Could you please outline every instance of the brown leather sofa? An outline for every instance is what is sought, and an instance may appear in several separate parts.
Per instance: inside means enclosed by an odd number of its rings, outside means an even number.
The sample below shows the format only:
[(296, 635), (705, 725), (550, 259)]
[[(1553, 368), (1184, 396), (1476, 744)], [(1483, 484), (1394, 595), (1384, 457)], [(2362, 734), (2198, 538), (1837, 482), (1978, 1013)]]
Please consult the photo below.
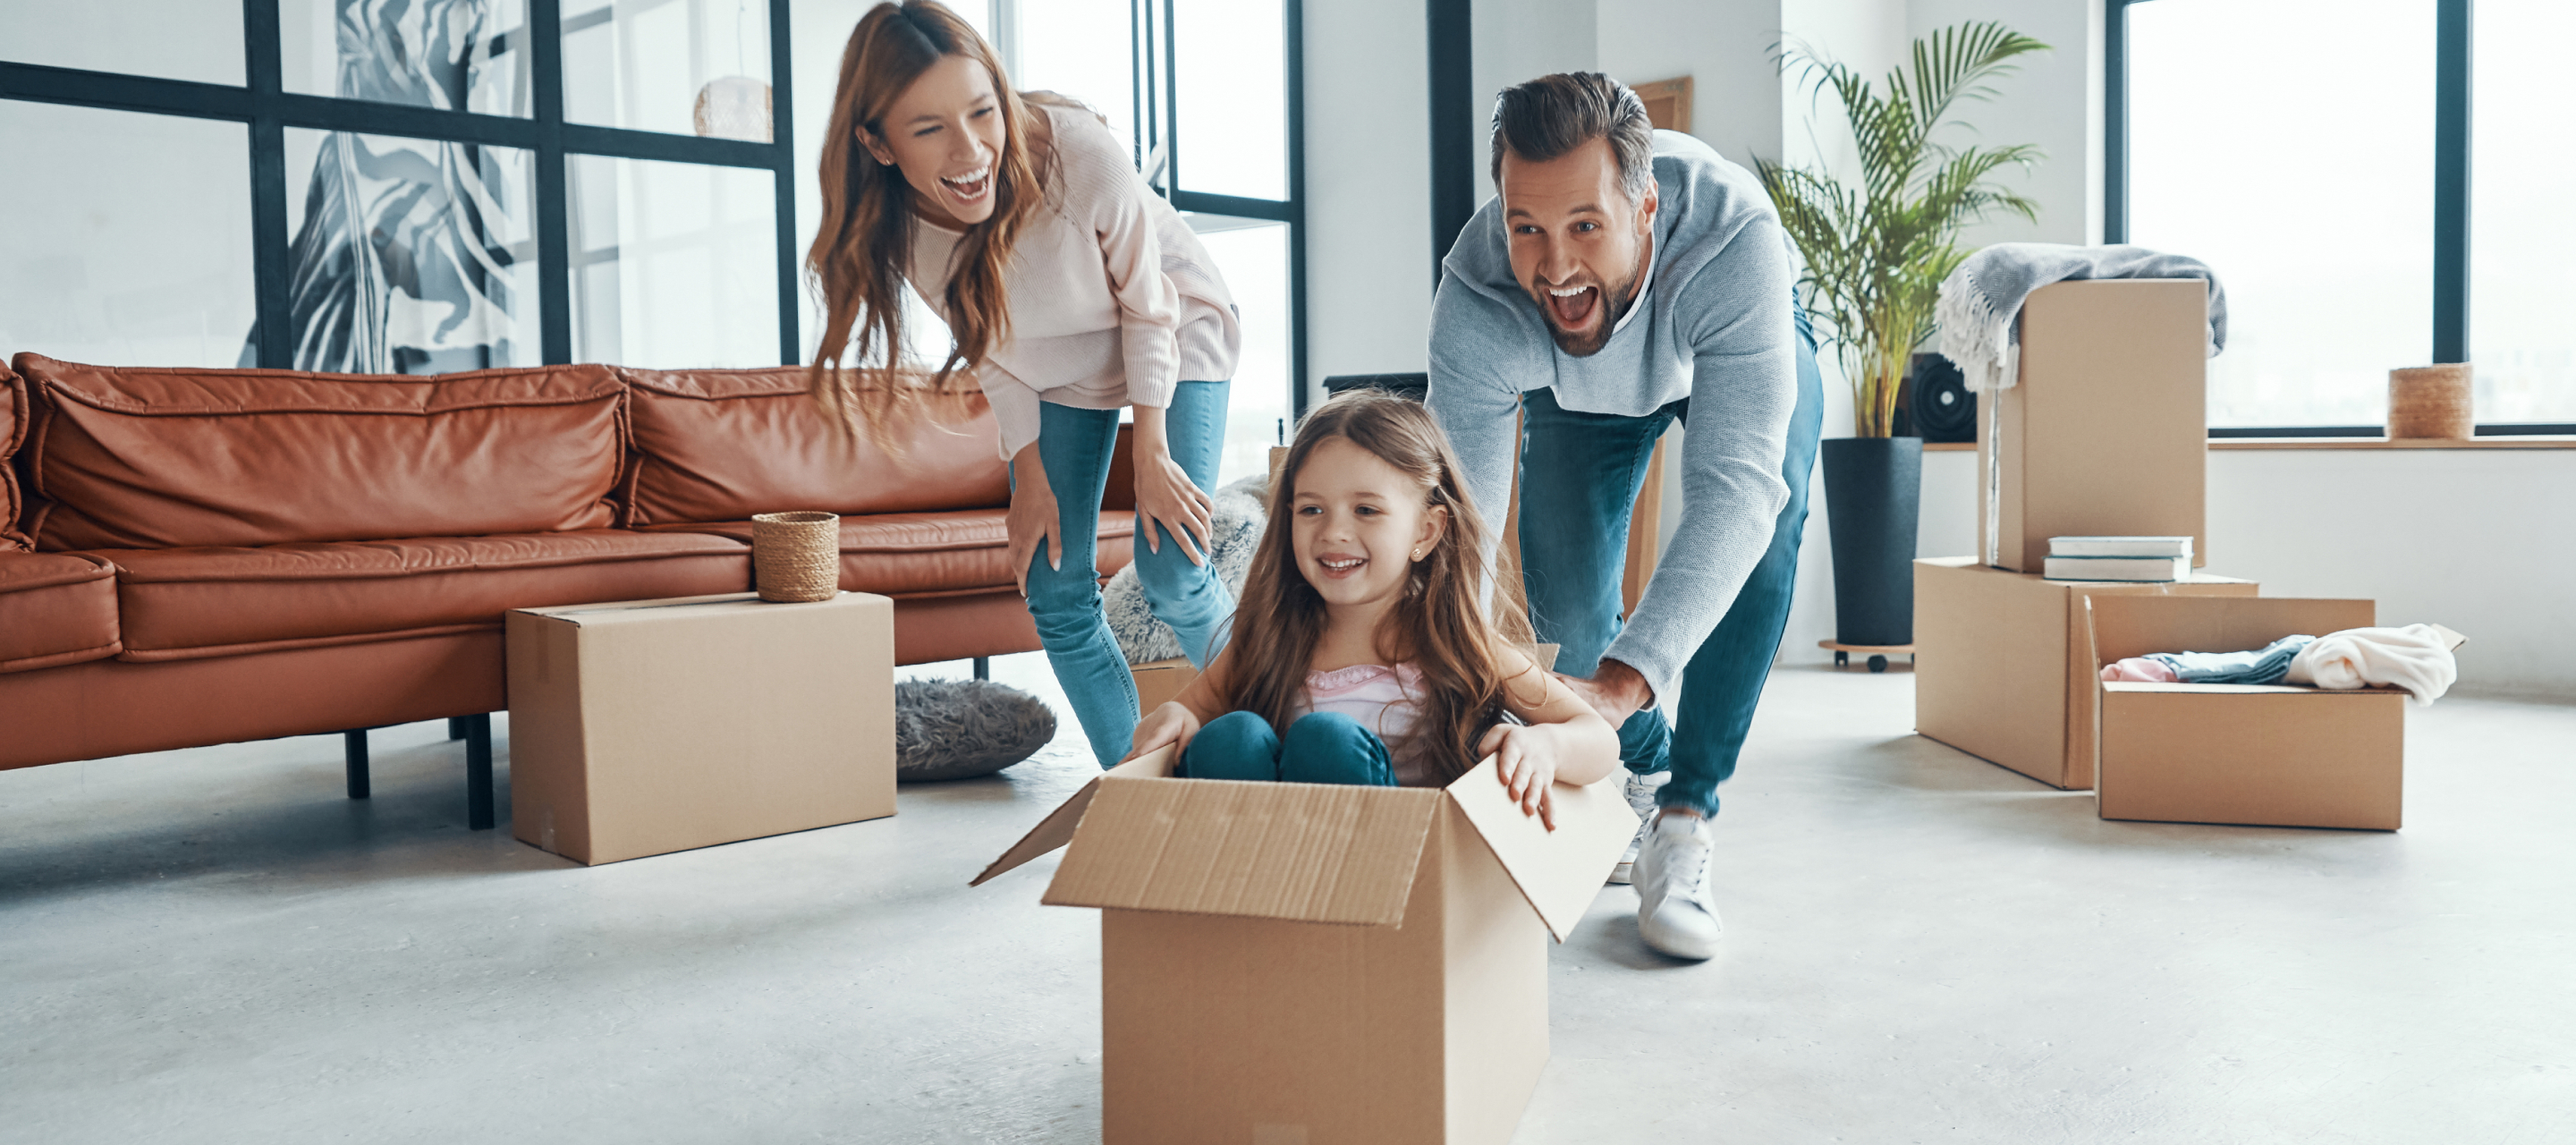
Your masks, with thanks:
[[(501, 615), (514, 608), (747, 591), (752, 514), (814, 508), (842, 514), (842, 587), (895, 597), (898, 664), (1033, 651), (1038, 643), (1004, 553), (1008, 479), (980, 396), (901, 429), (896, 455), (836, 431), (806, 398), (801, 369), (661, 371), (570, 365), (421, 377), (83, 366), (21, 353), (0, 378), (0, 769), (184, 747), (461, 717), (467, 739), (470, 825), (491, 826), (488, 714), (506, 706)], [(1101, 576), (1129, 560), (1132, 481), (1113, 478), (1101, 522)], [(351, 794), (364, 792), (362, 737), (352, 735)]]

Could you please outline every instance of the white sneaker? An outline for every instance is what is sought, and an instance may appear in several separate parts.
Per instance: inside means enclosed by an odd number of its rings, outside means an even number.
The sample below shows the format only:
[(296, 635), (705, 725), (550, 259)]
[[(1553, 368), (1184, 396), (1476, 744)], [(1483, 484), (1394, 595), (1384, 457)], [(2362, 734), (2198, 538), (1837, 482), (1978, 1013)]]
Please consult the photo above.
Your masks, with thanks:
[(1607, 881), (1612, 885), (1630, 885), (1633, 869), (1653, 818), (1657, 813), (1656, 793), (1669, 780), (1672, 774), (1666, 770), (1646, 777), (1631, 773), (1625, 781), (1624, 792), (1627, 802), (1641, 819), (1640, 826)]
[(1653, 950), (1675, 958), (1704, 961), (1716, 953), (1724, 924), (1708, 899), (1707, 872), (1714, 834), (1707, 820), (1699, 816), (1657, 816), (1649, 821), (1646, 839), (1634, 868), (1636, 886), (1640, 896), (1639, 933)]

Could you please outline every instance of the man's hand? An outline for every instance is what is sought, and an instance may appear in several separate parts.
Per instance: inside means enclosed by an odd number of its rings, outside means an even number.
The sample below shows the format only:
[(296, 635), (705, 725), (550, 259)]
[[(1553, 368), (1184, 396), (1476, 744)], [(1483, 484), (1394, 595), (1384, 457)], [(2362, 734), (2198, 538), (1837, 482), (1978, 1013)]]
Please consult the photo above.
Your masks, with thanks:
[(1594, 677), (1589, 680), (1559, 673), (1558, 678), (1595, 710), (1615, 731), (1623, 726), (1627, 719), (1653, 702), (1653, 693), (1641, 674), (1624, 662), (1605, 659), (1600, 662)]

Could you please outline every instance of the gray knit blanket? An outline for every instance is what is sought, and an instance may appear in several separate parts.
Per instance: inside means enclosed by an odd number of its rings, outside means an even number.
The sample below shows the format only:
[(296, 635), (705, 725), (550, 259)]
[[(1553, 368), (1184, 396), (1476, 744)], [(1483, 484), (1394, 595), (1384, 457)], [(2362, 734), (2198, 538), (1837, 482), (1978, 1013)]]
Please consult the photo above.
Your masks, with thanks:
[(2018, 377), (2018, 313), (2027, 297), (2038, 288), (2060, 281), (2102, 279), (2199, 278), (2209, 283), (2209, 355), (2214, 357), (2225, 347), (2227, 318), (2224, 290), (2214, 272), (2200, 260), (2130, 245), (2091, 247), (2037, 243), (2004, 243), (1980, 249), (1943, 281), (1935, 315), (1940, 327), (1939, 350), (1960, 367), (1971, 392), (2011, 389)]

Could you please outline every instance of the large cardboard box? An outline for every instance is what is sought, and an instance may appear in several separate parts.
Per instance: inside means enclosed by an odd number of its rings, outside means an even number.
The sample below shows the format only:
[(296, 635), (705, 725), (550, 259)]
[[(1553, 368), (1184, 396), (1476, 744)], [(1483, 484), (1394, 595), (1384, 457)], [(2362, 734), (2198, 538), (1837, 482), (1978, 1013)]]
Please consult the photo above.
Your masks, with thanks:
[(2206, 567), (2208, 551), (2205, 525), (2207, 285), (2198, 279), (2073, 281), (2052, 284), (2031, 293), (2020, 312), (2019, 384), (1981, 397), (1979, 424), (1979, 552), (1997, 567), (2038, 573), (2053, 535), (2187, 535), (2194, 538), (2194, 567)]
[(1173, 779), (1169, 748), (1117, 766), (1082, 789), (975, 880), (977, 884), (1069, 843), (1043, 901), (1102, 909), (1104, 1139), (1109, 1145), (1239, 1143), (1500, 1143), (1509, 1140), (1546, 1061), (1548, 936), (1560, 939), (1582, 918), (1637, 826), (1615, 776), (1594, 786), (1554, 788), (1556, 830), (1550, 833), (1509, 799), (1488, 760), (1444, 790)]
[(1916, 728), (1921, 734), (2052, 785), (2075, 791), (2094, 786), (2096, 678), (2089, 665), (2084, 600), (2104, 596), (2183, 596), (2254, 597), (2259, 589), (2254, 582), (2207, 574), (2171, 584), (2050, 581), (2040, 575), (1984, 567), (1971, 557), (1920, 559), (1914, 564)]
[[(2329, 691), (2307, 687), (2101, 682), (2097, 807), (2104, 819), (2397, 830), (2402, 816), (2404, 691), (2376, 689)], [(2102, 598), (2088, 601), (2090, 658), (2096, 665), (2155, 652), (2224, 652), (2258, 648), (2289, 634), (2317, 635), (2375, 624), (2372, 600), (2292, 599)]]
[(590, 865), (887, 816), (895, 812), (892, 600), (881, 596), (845, 592), (829, 602), (769, 604), (743, 594), (512, 611), (506, 618), (513, 832), (522, 841)]

